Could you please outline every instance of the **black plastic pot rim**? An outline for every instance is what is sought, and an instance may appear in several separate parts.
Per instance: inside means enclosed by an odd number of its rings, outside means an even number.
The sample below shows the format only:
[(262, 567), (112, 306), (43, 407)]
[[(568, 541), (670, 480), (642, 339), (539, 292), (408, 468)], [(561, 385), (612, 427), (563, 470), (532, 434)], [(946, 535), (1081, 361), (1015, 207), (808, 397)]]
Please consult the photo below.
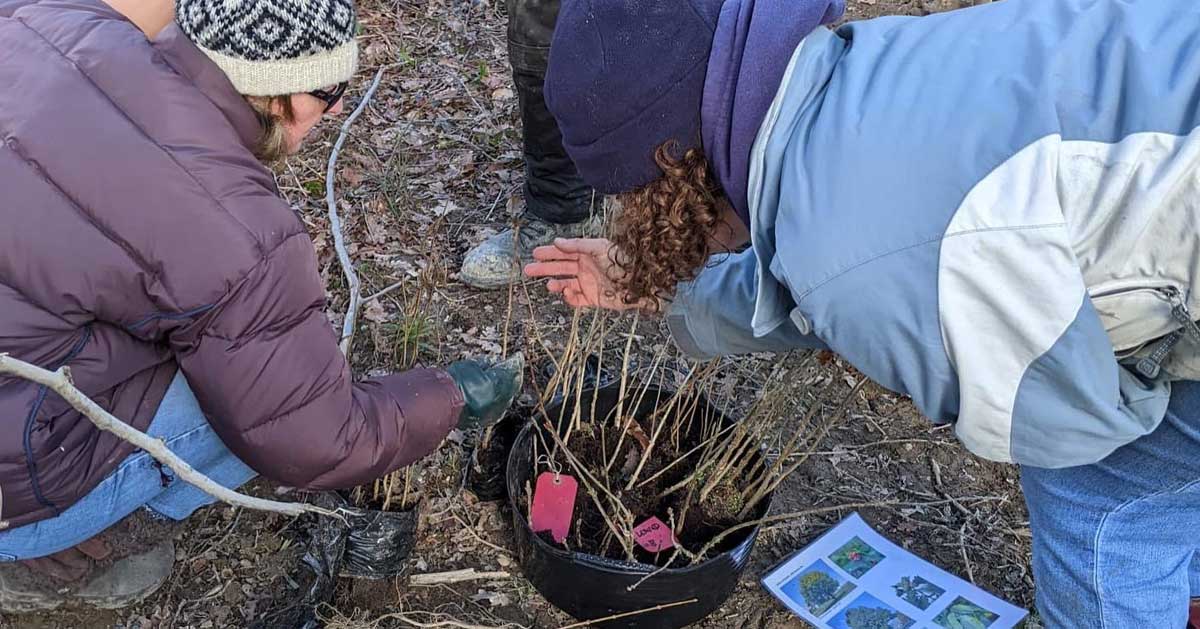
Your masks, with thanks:
[[(682, 568), (664, 568), (639, 562), (631, 562), (624, 560), (611, 559), (580, 551), (570, 551), (548, 543), (537, 534), (530, 530), (529, 533), (533, 544), (554, 556), (569, 561), (587, 560), (589, 569), (601, 572), (623, 575), (637, 574), (678, 575), (685, 575), (697, 571), (717, 557), (711, 557), (701, 562)], [(518, 515), (520, 522), (527, 530), (531, 528), (523, 515)], [(749, 527), (746, 535), (751, 535), (758, 531), (758, 527)], [(673, 553), (669, 549), (663, 553)]]

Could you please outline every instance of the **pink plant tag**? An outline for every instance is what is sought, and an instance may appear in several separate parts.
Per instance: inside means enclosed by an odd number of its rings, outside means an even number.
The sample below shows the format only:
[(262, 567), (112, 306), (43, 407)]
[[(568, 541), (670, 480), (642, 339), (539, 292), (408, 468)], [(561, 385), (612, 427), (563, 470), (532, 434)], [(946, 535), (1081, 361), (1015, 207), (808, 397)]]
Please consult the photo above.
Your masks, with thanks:
[(655, 553), (675, 547), (675, 539), (669, 526), (656, 517), (652, 517), (634, 527), (634, 536), (636, 543), (649, 552)]
[(566, 539), (571, 525), (575, 500), (578, 487), (577, 481), (571, 476), (549, 472), (544, 472), (537, 477), (531, 511), (531, 526), (534, 533), (549, 531), (556, 543), (563, 543)]

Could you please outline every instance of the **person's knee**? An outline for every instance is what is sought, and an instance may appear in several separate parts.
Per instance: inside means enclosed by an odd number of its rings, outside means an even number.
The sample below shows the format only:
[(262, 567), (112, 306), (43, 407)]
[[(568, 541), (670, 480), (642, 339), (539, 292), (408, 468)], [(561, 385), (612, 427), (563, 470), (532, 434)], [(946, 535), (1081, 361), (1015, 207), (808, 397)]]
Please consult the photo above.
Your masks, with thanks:
[(1178, 504), (1172, 504), (1173, 495), (1156, 496), (1115, 504), (1078, 493), (1079, 487), (1055, 482), (1039, 483), (1035, 473), (1024, 481), (1033, 537), (1033, 566), (1036, 585), (1037, 607), (1047, 628), (1091, 626), (1114, 628), (1153, 626), (1182, 626), (1191, 589), (1189, 575), (1194, 556), (1189, 536), (1169, 514), (1178, 514)]
[(1094, 582), (1101, 604), (1102, 617), (1107, 627), (1144, 626), (1182, 627), (1185, 623), (1191, 591), (1190, 573), (1195, 554), (1191, 523), (1179, 517), (1188, 501), (1185, 494), (1165, 493), (1128, 503), (1107, 515), (1094, 537)]

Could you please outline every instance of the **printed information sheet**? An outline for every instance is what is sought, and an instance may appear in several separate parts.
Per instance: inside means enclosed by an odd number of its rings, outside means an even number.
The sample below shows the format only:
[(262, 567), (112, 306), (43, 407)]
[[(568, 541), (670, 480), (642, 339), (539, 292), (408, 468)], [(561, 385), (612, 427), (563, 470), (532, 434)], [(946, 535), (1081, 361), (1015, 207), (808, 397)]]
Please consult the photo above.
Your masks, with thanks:
[(820, 629), (1010, 629), (1026, 616), (1026, 610), (1016, 607), (904, 550), (871, 528), (858, 514), (854, 513), (809, 545), (784, 561), (762, 579), (763, 585), (795, 613)]

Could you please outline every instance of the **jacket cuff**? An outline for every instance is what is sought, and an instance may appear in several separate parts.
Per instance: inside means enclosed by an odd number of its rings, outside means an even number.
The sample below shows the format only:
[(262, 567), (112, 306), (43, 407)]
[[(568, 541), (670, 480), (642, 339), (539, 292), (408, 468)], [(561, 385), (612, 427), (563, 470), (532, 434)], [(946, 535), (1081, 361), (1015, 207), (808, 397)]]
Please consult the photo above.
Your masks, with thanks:
[(668, 328), (673, 339), (680, 350), (693, 359), (702, 360), (708, 360), (716, 357), (704, 351), (689, 326), (688, 313), (690, 304), (687, 296), (690, 291), (690, 283), (683, 283), (678, 286), (674, 298), (665, 317)]
[(431, 373), (436, 381), (447, 390), (448, 404), (452, 410), (456, 411), (459, 415), (465, 406), (465, 399), (461, 390), (451, 375), (446, 371), (442, 369), (430, 369)]
[(399, 416), (405, 424), (402, 448), (405, 460), (416, 460), (435, 450), (460, 420), (465, 404), (462, 392), (449, 374), (442, 369), (414, 369), (386, 377), (381, 381), (388, 390), (400, 410)]

